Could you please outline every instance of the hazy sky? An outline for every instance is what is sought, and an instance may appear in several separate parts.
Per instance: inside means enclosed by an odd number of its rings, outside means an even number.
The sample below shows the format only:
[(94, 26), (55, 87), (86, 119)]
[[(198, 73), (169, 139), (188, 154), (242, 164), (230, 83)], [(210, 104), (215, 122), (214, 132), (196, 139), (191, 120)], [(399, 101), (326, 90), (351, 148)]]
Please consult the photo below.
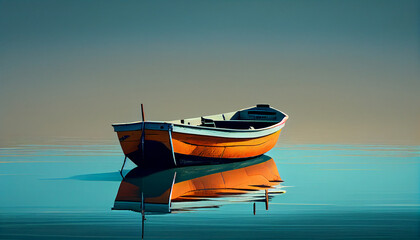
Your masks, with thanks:
[(299, 143), (363, 143), (420, 144), (420, 1), (354, 1), (134, 1), (69, 1), (44, 1), (0, 0), (0, 145), (18, 141), (63, 138), (116, 139), (110, 123), (140, 120), (140, 102), (145, 104), (146, 118), (150, 120), (170, 120), (226, 112), (260, 103), (268, 103), (291, 116), (279, 141)]

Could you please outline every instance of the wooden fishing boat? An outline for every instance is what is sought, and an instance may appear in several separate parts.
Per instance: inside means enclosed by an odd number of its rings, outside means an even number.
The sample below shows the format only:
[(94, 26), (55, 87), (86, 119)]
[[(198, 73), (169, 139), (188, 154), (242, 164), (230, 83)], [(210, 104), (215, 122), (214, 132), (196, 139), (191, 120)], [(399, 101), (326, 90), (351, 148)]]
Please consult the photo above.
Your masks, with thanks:
[(265, 104), (258, 104), (257, 106), (232, 112), (207, 116), (170, 121), (145, 121), (143, 107), (142, 109), (143, 121), (128, 123), (113, 124), (114, 131), (117, 133), (124, 155), (138, 165), (178, 166), (222, 163), (252, 158), (262, 155), (274, 147), (278, 139), (280, 133), (288, 118), (286, 114)]

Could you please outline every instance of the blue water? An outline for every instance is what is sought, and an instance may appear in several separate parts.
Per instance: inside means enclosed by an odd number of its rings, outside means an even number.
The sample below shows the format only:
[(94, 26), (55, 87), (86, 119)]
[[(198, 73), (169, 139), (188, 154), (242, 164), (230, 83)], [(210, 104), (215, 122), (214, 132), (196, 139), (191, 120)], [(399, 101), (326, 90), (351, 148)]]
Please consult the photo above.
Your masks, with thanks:
[[(332, 145), (281, 145), (266, 154), (275, 161), (279, 173), (284, 182), (276, 187), (285, 193), (270, 196), (269, 209), (265, 209), (265, 201), (254, 201), (247, 195), (258, 196), (259, 192), (238, 196), (210, 199), (214, 207), (193, 209), (188, 211), (175, 211), (168, 214), (146, 215), (144, 239), (357, 239), (420, 239), (420, 146)], [(113, 206), (122, 179), (118, 171), (124, 158), (118, 145), (27, 145), (0, 149), (0, 239), (141, 239), (141, 213), (122, 210), (110, 210)], [(136, 166), (129, 162), (125, 168), (124, 174)], [(256, 207), (256, 215), (252, 214), (254, 202)]]

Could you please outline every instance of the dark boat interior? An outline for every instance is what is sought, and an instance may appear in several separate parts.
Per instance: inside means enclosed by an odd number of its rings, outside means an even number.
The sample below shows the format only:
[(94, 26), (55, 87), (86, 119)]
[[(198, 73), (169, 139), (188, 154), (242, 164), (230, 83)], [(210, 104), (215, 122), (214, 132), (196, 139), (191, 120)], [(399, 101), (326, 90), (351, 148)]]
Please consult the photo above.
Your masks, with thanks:
[(210, 119), (204, 119), (203, 117), (203, 121), (201, 125), (198, 126), (213, 127), (218, 128), (239, 129), (258, 129), (268, 127), (275, 124), (279, 122), (280, 121), (260, 121), (234, 120), (230, 120), (214, 121)]
[(222, 116), (223, 120), (215, 119), (210, 117), (201, 117), (201, 124), (198, 126), (213, 127), (217, 128), (240, 129), (256, 129), (265, 128), (275, 124), (283, 120), (286, 115), (279, 111), (271, 107), (267, 104), (258, 104), (256, 107), (235, 112), (229, 119), (223, 113)]

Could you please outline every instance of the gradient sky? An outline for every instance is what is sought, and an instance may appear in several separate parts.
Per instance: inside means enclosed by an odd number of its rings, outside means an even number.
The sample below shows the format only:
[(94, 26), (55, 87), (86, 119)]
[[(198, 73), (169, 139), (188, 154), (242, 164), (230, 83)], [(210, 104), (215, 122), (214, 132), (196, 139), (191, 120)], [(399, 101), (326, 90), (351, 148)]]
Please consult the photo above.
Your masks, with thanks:
[(267, 102), (291, 116), (279, 141), (302, 143), (420, 144), (420, 1), (232, 1), (110, 1), (96, 0), (46, 1), (0, 0), (0, 146), (13, 142), (63, 138), (100, 139), (116, 139), (110, 123), (141, 120), (140, 103), (144, 103), (147, 120), (170, 120), (225, 112)]

